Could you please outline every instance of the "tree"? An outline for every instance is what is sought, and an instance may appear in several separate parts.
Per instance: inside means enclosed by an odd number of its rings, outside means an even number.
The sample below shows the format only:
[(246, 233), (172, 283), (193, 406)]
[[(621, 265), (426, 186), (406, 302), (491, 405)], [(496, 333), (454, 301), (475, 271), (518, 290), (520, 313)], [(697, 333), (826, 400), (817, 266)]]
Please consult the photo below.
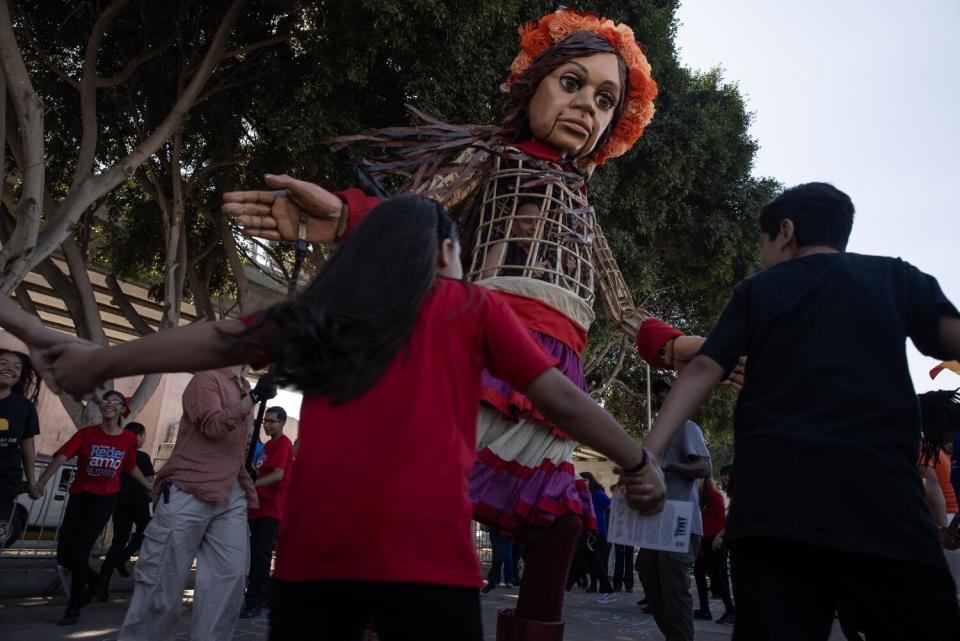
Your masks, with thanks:
[[(69, 5), (35, 1), (18, 3), (18, 11), (0, 34), (0, 54), (11, 97), (24, 74), (34, 89), (17, 112), (16, 132), (32, 132), (18, 163), (23, 184), (8, 195), (7, 241), (0, 253), (0, 287), (14, 282), (23, 260), (54, 282), (71, 282), (77, 290), (62, 294), (85, 336), (97, 330), (79, 274), (56, 274), (40, 256), (52, 234), (80, 221), (74, 235), (59, 233), (64, 255), (107, 266), (119, 276), (152, 282), (173, 324), (180, 301), (192, 299), (209, 319), (216, 316), (209, 292), (232, 291), (245, 307), (241, 268), (250, 247), (236, 242), (228, 223), (218, 216), (219, 193), (228, 188), (260, 186), (263, 172), (289, 172), (339, 189), (356, 183), (349, 156), (331, 153), (324, 141), (335, 135), (412, 121), (406, 103), (449, 122), (484, 123), (496, 122), (503, 96), (498, 91), (517, 49), (516, 26), (556, 8), (553, 2), (437, 0), (327, 0), (323, 2), (178, 2), (173, 5), (133, 0)], [(656, 315), (690, 332), (706, 332), (735, 282), (756, 269), (756, 210), (776, 189), (775, 181), (750, 176), (757, 144), (747, 135), (750, 118), (737, 87), (725, 83), (719, 71), (694, 72), (680, 66), (674, 44), (676, 0), (597, 0), (591, 9), (630, 24), (646, 47), (660, 88), (655, 119), (635, 149), (598, 170), (591, 181), (591, 197), (634, 297)], [(645, 425), (645, 369), (631, 346), (624, 344), (602, 318), (593, 327), (584, 360), (595, 395), (628, 427), (639, 430)], [(704, 414), (706, 428), (720, 427), (731, 419), (732, 395), (717, 394)], [(43, 228), (31, 246), (34, 204), (50, 197)], [(44, 190), (38, 190), (34, 160), (47, 152)], [(90, 149), (92, 135), (95, 160), (82, 172), (76, 149)], [(13, 34), (20, 40), (23, 74), (9, 55)], [(38, 95), (47, 111), (47, 121), (37, 138)], [(281, 267), (290, 256), (286, 248), (267, 246)], [(210, 68), (205, 83), (184, 103), (205, 65)], [(93, 185), (113, 184), (106, 191), (90, 192)], [(104, 87), (102, 77), (121, 81)]]
[[(182, 163), (185, 125), (191, 110), (246, 79), (246, 63), (258, 50), (289, 40), (289, 34), (277, 35), (276, 5), (253, 2), (240, 37), (274, 31), (270, 36), (235, 46), (235, 27), (246, 3), (242, 0), (212, 5), (181, 2), (173, 13), (157, 3), (114, 0), (101, 6), (21, 2), (12, 16), (7, 2), (0, 2), (0, 63), (17, 119), (4, 118), (6, 144), (19, 172), (19, 196), (9, 189), (4, 192), (4, 242), (0, 254), (0, 290), (6, 293), (19, 286), (28, 270), (35, 268), (64, 299), (80, 335), (105, 345), (106, 337), (87, 272), (89, 235), (103, 209), (109, 208), (111, 192), (135, 177), (159, 205), (164, 251), (163, 328), (177, 325), (188, 271), (211, 253), (206, 248), (188, 256), (189, 222), (184, 212), (193, 193), (221, 165), (195, 160), (188, 168)], [(116, 304), (140, 333), (154, 330), (134, 311), (114, 278), (109, 280)], [(135, 412), (149, 399), (160, 377), (146, 376), (131, 401)], [(77, 425), (89, 422), (96, 407), (62, 399)], [(50, 257), (59, 248), (69, 270), (65, 274)], [(17, 298), (30, 307), (27, 291), (20, 286)], [(55, 117), (44, 124), (41, 104)], [(56, 43), (50, 53), (39, 43)], [(121, 198), (132, 196), (129, 187)]]

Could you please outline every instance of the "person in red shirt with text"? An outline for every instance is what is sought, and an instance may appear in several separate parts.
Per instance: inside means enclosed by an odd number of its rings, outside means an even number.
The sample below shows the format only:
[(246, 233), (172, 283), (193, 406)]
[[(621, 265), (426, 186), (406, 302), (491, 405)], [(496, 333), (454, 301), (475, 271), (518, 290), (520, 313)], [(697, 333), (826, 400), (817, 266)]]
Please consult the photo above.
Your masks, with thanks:
[[(486, 368), (526, 394), (536, 408), (573, 438), (601, 451), (622, 469), (628, 500), (644, 512), (661, 511), (666, 490), (660, 465), (607, 412), (569, 380), (502, 299), (461, 280), (460, 246), (453, 222), (436, 201), (405, 194), (376, 206), (331, 258), (315, 281), (298, 297), (250, 317), (172, 329), (91, 353), (85, 348), (52, 348), (52, 375), (69, 393), (82, 394), (101, 379), (149, 371), (179, 371), (271, 359), (275, 381), (302, 389), (301, 446), (279, 537), (270, 619), (270, 640), (359, 639), (371, 618), (381, 639), (482, 640), (479, 589), (483, 582), (472, 533), (468, 482), (474, 459), (482, 373)], [(553, 557), (564, 564), (569, 560), (560, 550)], [(549, 638), (562, 637), (562, 623)]]
[(136, 466), (137, 436), (121, 427), (121, 415), (129, 412), (125, 397), (115, 390), (104, 394), (99, 406), (103, 420), (101, 424), (80, 429), (58, 451), (35, 485), (34, 494), (42, 496), (48, 481), (66, 461), (76, 456), (78, 460), (76, 475), (69, 491), (70, 496), (59, 532), (57, 563), (69, 571), (70, 577), (67, 609), (59, 624), (70, 625), (77, 623), (80, 617), (80, 610), (92, 600), (94, 594), (105, 580), (88, 564), (91, 550), (113, 513), (120, 487), (120, 474), (125, 472), (150, 492), (152, 486)]
[(267, 408), (263, 420), (263, 428), (270, 439), (265, 445), (264, 450), (256, 462), (256, 485), (260, 508), (252, 508), (248, 510), (251, 556), (245, 607), (240, 618), (254, 618), (259, 616), (268, 596), (271, 564), (278, 531), (282, 518), (294, 460), (294, 444), (282, 433), (287, 417), (286, 411), (280, 406)]

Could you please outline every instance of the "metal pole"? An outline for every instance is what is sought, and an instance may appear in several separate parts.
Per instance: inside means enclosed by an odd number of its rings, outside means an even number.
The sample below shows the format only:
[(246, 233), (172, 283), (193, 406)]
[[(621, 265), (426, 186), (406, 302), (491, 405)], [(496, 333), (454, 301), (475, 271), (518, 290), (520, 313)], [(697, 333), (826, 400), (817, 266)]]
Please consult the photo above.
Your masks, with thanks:
[(651, 391), (651, 369), (648, 363), (645, 362), (646, 376), (646, 397), (648, 432), (652, 427), (652, 414)]

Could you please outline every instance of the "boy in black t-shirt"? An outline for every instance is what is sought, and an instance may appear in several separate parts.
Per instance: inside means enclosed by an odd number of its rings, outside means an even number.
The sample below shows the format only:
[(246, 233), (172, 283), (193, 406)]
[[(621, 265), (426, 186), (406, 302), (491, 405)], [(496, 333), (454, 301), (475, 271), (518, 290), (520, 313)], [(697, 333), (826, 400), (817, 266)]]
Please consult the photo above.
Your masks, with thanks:
[(838, 599), (851, 606), (865, 631), (876, 638), (960, 640), (960, 612), (932, 518), (926, 508), (917, 466), (921, 421), (904, 351), (908, 336), (923, 354), (946, 360), (960, 357), (960, 316), (933, 278), (898, 259), (844, 253), (855, 211), (848, 196), (828, 184), (810, 183), (789, 189), (761, 209), (761, 260), (765, 271), (741, 282), (700, 352), (680, 376), (644, 444), (655, 454), (662, 454), (673, 434), (745, 355), (747, 377), (735, 411), (736, 500), (732, 504), (726, 534), (732, 552), (738, 617), (734, 632), (735, 641), (828, 639)]

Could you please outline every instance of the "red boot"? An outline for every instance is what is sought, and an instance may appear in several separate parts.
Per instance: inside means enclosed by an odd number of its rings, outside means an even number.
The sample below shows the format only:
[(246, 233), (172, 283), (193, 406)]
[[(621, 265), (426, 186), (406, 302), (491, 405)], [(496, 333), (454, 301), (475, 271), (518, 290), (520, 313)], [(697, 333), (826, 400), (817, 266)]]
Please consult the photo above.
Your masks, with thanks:
[(544, 622), (518, 617), (513, 609), (504, 609), (498, 611), (496, 641), (563, 641), (564, 621), (550, 622)]

